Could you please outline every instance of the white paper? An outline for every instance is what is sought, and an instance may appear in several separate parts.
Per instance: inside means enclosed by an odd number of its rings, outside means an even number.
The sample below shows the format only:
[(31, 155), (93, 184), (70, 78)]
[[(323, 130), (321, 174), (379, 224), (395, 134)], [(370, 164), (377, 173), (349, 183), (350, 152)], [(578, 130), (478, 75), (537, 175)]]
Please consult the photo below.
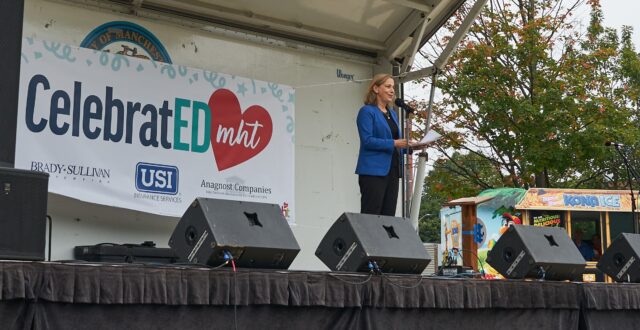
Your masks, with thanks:
[(410, 144), (411, 147), (421, 146), (425, 146), (434, 142), (441, 138), (441, 135), (435, 131), (434, 130), (430, 130), (420, 141), (416, 142)]
[(430, 130), (419, 142), (419, 144), (428, 144), (432, 142), (434, 142), (440, 138), (441, 138), (441, 135), (435, 131), (434, 130)]

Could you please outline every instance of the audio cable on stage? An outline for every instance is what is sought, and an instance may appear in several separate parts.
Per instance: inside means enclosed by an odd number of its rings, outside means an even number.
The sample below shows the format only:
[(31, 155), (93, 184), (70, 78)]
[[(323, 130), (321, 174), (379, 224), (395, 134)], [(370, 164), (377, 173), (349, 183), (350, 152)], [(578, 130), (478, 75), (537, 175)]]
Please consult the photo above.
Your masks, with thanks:
[(389, 276), (382, 272), (381, 268), (380, 268), (375, 260), (373, 260), (369, 262), (369, 267), (376, 273), (380, 275), (385, 279), (392, 285), (398, 287), (406, 289), (412, 289), (418, 287), (421, 283), (424, 277), (420, 275), (418, 275), (419, 279), (418, 280), (415, 284), (409, 286), (405, 286), (394, 282)]
[(370, 281), (373, 275), (373, 273), (374, 272), (370, 271), (366, 279), (362, 281), (357, 282), (345, 280), (339, 277), (340, 275), (335, 274), (331, 273), (327, 273), (330, 274), (328, 275), (342, 282), (353, 285), (360, 285), (365, 284)]
[(480, 265), (480, 272), (481, 278), (485, 278), (486, 273), (484, 269), (484, 264), (477, 254), (475, 253), (471, 250), (465, 249), (461, 249), (461, 252), (469, 252), (475, 256), (477, 260)]
[(237, 270), (234, 257), (233, 256), (230, 251), (226, 250), (223, 251), (223, 256), (227, 264), (230, 262), (232, 266), (233, 280), (233, 293), (234, 315), (234, 329), (238, 330), (237, 321), (237, 306), (238, 304), (237, 299), (238, 295), (237, 290)]

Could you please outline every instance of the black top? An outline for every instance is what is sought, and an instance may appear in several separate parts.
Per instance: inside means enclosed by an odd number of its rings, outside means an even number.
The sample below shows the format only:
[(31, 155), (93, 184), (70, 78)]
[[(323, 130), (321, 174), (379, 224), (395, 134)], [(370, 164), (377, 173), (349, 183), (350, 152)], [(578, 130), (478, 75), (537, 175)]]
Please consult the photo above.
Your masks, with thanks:
[[(400, 177), (399, 154), (398, 149), (394, 148), (391, 160), (391, 164), (389, 174), (393, 173), (397, 173), (398, 177)], [(391, 130), (392, 136), (394, 140), (399, 139), (399, 129), (397, 125), (392, 118), (389, 112), (384, 115)], [(388, 112), (392, 110), (387, 110)]]

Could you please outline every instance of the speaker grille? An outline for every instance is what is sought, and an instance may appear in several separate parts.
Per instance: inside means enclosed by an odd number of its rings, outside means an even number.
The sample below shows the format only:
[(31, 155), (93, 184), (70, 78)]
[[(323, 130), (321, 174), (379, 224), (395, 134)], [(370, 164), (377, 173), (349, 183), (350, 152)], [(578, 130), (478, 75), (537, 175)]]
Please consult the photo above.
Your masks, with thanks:
[(44, 260), (45, 243), (48, 182), (49, 175), (46, 173), (16, 169), (0, 168), (0, 258), (5, 259), (32, 260)]

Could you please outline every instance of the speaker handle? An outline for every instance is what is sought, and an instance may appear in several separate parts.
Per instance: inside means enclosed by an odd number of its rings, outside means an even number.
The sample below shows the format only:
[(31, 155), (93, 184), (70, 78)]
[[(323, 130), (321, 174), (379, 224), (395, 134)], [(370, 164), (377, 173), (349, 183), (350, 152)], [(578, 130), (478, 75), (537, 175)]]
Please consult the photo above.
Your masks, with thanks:
[(256, 226), (263, 227), (263, 226), (259, 220), (258, 217), (257, 213), (255, 213), (243, 212), (245, 216), (249, 222), (249, 224), (251, 227)]

